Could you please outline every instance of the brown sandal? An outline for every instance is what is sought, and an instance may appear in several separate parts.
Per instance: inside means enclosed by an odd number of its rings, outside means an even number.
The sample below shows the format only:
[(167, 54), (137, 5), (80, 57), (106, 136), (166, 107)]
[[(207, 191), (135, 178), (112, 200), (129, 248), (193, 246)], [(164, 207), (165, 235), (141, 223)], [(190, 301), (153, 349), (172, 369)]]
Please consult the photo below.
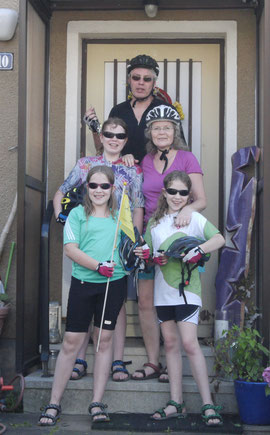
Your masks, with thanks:
[[(161, 369), (160, 375), (158, 381), (162, 383), (169, 383), (169, 378), (167, 368), (166, 366), (162, 371)], [(163, 378), (160, 376), (164, 375), (167, 376)]]
[(132, 379), (136, 381), (142, 381), (150, 379), (158, 378), (160, 375), (162, 367), (162, 366), (159, 362), (159, 365), (157, 366), (153, 364), (148, 362), (143, 365), (143, 367), (149, 367), (153, 369), (154, 371), (154, 373), (147, 375), (144, 369), (136, 370), (135, 373), (142, 373), (143, 376), (141, 377), (135, 377), (133, 373), (132, 378)]

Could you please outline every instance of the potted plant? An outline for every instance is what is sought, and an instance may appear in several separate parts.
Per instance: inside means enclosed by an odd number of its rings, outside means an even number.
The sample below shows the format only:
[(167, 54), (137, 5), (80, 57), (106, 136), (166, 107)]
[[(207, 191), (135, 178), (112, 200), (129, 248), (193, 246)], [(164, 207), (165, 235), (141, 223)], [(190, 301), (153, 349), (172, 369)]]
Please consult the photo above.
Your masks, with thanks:
[(270, 366), (264, 370), (263, 360), (266, 356), (269, 365), (270, 352), (263, 344), (263, 339), (258, 331), (251, 327), (245, 327), (241, 330), (238, 326), (234, 325), (229, 331), (224, 331), (223, 338), (216, 344), (215, 366), (217, 373), (221, 372), (234, 380), (235, 392), (241, 419), (245, 424), (259, 424), (266, 425), (270, 424), (270, 398), (268, 381), (270, 385)]

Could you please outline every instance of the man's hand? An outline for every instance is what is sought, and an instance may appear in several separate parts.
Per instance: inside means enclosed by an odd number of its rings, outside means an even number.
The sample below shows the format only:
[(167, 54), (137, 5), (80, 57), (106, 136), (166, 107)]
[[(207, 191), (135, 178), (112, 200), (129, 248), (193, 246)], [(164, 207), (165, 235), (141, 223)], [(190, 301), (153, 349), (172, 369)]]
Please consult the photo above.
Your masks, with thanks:
[(86, 112), (83, 119), (86, 124), (87, 124), (89, 128), (93, 133), (98, 133), (98, 135), (101, 131), (101, 125), (98, 120), (95, 110), (93, 107), (90, 107)]

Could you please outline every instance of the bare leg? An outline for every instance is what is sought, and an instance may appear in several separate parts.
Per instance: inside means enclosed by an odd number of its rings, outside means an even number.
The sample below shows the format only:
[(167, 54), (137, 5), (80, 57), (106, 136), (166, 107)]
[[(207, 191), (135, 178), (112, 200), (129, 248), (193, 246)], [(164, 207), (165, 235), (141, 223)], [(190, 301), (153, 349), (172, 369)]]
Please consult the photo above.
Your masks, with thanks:
[[(183, 347), (185, 350), (189, 360), (193, 376), (196, 382), (202, 399), (203, 405), (208, 404), (213, 404), (210, 391), (207, 369), (206, 362), (198, 341), (197, 334), (197, 325), (193, 323), (185, 322), (177, 322), (179, 329), (182, 341)], [(214, 419), (209, 421), (210, 424), (218, 424), (220, 420)], [(204, 412), (207, 415), (211, 415), (216, 412), (212, 410), (208, 410)]]
[[(138, 305), (140, 324), (142, 331), (145, 346), (148, 358), (148, 362), (158, 366), (159, 356), (159, 342), (160, 338), (159, 329), (155, 308), (153, 304), (154, 282), (153, 280), (139, 280), (139, 300)], [(146, 375), (152, 374), (154, 371), (151, 367), (146, 367), (145, 369)], [(142, 377), (143, 375), (135, 371), (132, 377)]]
[[(91, 336), (92, 328), (92, 324), (90, 323), (87, 334), (86, 333), (85, 338), (80, 349), (76, 358), (76, 359), (80, 359), (85, 360), (86, 358), (86, 354), (89, 342)], [(81, 364), (75, 364), (74, 368), (76, 368), (81, 371), (82, 370), (84, 370), (84, 366)], [(78, 373), (74, 372), (72, 372), (72, 375), (71, 375), (73, 379), (78, 379), (79, 377)]]
[[(77, 354), (85, 338), (86, 333), (65, 332), (64, 338), (59, 355), (57, 359), (54, 378), (51, 395), (50, 403), (59, 405), (63, 394), (71, 374)], [(40, 421), (42, 423), (49, 423), (52, 421), (43, 417)], [(49, 408), (48, 412), (55, 416), (57, 411)]]
[[(171, 399), (179, 404), (183, 404), (182, 385), (182, 359), (180, 347), (180, 339), (177, 327), (174, 321), (168, 321), (161, 323), (161, 327), (164, 340), (164, 344), (166, 355), (166, 360), (169, 377), (171, 379), (170, 386), (170, 393)], [(174, 414), (176, 412), (176, 408), (171, 405), (164, 407), (164, 411), (166, 415)], [(156, 413), (152, 416), (157, 419), (160, 418), (160, 414)], [(185, 408), (183, 408), (183, 413), (185, 413)]]
[[(101, 402), (103, 397), (106, 385), (110, 372), (111, 363), (112, 359), (113, 347), (113, 331), (105, 330), (103, 328), (101, 335), (99, 350), (95, 355), (94, 368), (93, 379), (94, 377), (93, 389), (93, 393), (92, 402)], [(94, 332), (93, 338), (95, 347), (96, 348), (97, 341), (99, 332), (99, 328), (95, 327)], [(101, 409), (96, 407), (91, 409), (93, 414)], [(94, 421), (99, 418), (102, 418), (102, 416), (97, 416)]]

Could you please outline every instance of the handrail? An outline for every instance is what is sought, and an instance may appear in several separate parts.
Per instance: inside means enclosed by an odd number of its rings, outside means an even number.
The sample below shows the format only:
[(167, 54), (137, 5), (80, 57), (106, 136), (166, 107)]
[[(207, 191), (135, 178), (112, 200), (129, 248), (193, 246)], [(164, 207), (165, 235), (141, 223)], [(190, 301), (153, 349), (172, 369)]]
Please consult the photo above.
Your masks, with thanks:
[(48, 377), (49, 344), (49, 261), (50, 229), (50, 224), (53, 214), (53, 202), (51, 199), (48, 203), (43, 219), (41, 230), (41, 254), (40, 277), (40, 293), (39, 297), (40, 305), (40, 346), (41, 360), (43, 372), (43, 376)]

